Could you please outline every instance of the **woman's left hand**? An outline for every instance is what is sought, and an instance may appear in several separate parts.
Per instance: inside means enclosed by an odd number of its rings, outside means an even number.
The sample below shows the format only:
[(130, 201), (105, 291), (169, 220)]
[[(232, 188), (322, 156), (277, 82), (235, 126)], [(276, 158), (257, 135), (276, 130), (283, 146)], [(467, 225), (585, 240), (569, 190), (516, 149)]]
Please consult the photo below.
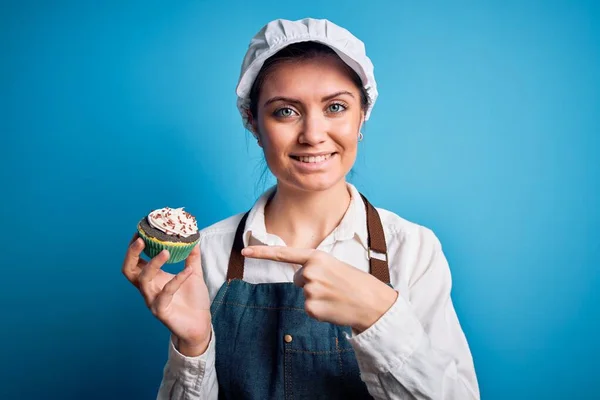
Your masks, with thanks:
[(345, 263), (322, 251), (310, 249), (301, 249), (281, 246), (248, 246), (241, 252), (245, 257), (270, 260), (295, 264), (302, 266), (294, 275), (294, 284), (304, 289), (305, 299), (305, 309), (308, 315), (318, 320), (344, 326), (349, 326), (359, 333), (364, 331), (372, 325), (392, 306), (398, 295), (396, 291), (373, 276)]

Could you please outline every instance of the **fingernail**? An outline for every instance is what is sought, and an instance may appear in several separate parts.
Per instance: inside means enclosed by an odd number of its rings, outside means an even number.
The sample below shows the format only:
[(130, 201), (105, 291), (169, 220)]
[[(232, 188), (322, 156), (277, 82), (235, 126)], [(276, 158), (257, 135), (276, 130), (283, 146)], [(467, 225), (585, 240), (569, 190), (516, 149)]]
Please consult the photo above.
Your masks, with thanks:
[(253, 252), (253, 250), (249, 248), (244, 248), (242, 251), (242, 255), (247, 256), (252, 254)]
[(169, 257), (169, 251), (166, 249), (165, 249), (161, 251), (161, 255), (166, 255), (164, 256)]

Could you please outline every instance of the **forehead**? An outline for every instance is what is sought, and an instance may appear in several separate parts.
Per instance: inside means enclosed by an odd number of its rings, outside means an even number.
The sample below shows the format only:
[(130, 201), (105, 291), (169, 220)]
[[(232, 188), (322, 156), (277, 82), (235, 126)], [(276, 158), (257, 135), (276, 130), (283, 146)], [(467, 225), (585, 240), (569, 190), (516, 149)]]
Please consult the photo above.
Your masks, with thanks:
[(288, 61), (275, 65), (266, 77), (261, 89), (260, 98), (266, 98), (277, 96), (286, 96), (299, 98), (316, 96), (320, 98), (329, 94), (346, 90), (358, 95), (359, 91), (352, 79), (345, 64), (339, 58), (329, 57), (319, 57), (298, 61)]

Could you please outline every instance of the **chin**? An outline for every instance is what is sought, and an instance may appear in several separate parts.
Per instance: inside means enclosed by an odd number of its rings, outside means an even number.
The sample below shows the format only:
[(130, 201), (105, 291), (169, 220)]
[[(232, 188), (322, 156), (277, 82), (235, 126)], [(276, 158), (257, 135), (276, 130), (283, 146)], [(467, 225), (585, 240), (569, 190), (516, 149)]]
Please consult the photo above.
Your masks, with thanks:
[(288, 180), (281, 182), (298, 190), (309, 192), (325, 191), (337, 186), (344, 182), (345, 185), (344, 174), (339, 176), (324, 176), (320, 177), (316, 176), (304, 176), (299, 179)]

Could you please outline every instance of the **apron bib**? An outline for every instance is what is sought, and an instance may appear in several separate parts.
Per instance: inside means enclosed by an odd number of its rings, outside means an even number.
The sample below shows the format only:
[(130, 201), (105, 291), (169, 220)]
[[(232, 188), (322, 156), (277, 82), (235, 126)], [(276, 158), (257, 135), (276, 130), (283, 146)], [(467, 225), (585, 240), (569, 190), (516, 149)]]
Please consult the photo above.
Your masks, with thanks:
[[(218, 292), (211, 305), (212, 322), (215, 333), (216, 355), (215, 365), (219, 387), (219, 399), (329, 399), (371, 399), (365, 384), (360, 378), (360, 373), (354, 352), (344, 334), (352, 335), (350, 327), (340, 326), (310, 318), (305, 311), (303, 290), (292, 283), (275, 283), (251, 284), (243, 281), (244, 257), (240, 254), (244, 244), (242, 237), (248, 213), (246, 213), (238, 225), (230, 256), (227, 279)], [(389, 286), (389, 274), (386, 243), (380, 218), (375, 208), (361, 195), (366, 207), (370, 264), (370, 273)], [(386, 255), (385, 261), (371, 257), (371, 250)]]

